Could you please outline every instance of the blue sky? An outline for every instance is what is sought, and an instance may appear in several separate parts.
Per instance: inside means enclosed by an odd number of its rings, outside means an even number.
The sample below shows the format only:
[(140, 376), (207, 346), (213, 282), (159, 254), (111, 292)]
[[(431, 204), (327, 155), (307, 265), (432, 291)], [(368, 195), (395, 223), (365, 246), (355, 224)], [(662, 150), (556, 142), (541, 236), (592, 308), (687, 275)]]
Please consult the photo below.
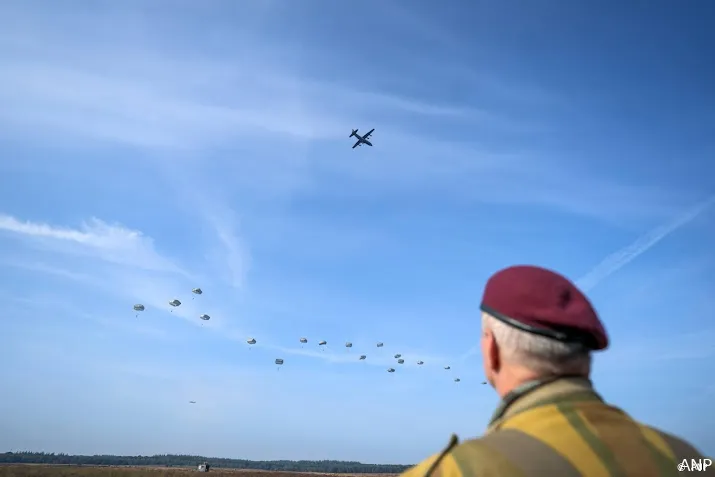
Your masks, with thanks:
[[(411, 464), (442, 448), (452, 431), (464, 438), (481, 434), (497, 401), (494, 391), (481, 385), (478, 306), (482, 287), (492, 272), (514, 263), (534, 263), (559, 270), (586, 287), (612, 336), (612, 348), (596, 358), (595, 381), (605, 397), (639, 418), (686, 437), (711, 454), (715, 453), (712, 419), (715, 326), (710, 318), (715, 301), (715, 224), (715, 140), (715, 34), (707, 23), (715, 6), (703, 0), (682, 7), (662, 0), (639, 6), (627, 2), (499, 1), (441, 8), (432, 2), (222, 1), (90, 2), (15, 1), (0, 4), (0, 286), (4, 334), (1, 357), (0, 449), (123, 454), (187, 453), (255, 459), (340, 459)], [(374, 148), (351, 149), (350, 129), (374, 128)], [(184, 303), (171, 313), (167, 302), (175, 297)], [(131, 308), (138, 301), (147, 307), (137, 318)], [(403, 367), (392, 364), (398, 351), (407, 359)], [(192, 300), (190, 290), (198, 285), (205, 293)], [(259, 341), (251, 350), (244, 341), (251, 336)], [(279, 372), (273, 359), (286, 360)]]

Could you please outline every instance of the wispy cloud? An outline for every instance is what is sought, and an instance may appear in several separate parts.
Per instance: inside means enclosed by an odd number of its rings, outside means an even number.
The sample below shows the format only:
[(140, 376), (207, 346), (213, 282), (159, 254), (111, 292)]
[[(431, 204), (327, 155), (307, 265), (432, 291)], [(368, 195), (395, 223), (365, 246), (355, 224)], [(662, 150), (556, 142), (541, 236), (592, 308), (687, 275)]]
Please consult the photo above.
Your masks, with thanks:
[(6, 214), (0, 214), (0, 230), (19, 237), (32, 240), (33, 244), (40, 246), (59, 247), (65, 251), (81, 254), (89, 254), (106, 261), (147, 270), (164, 271), (184, 273), (181, 269), (169, 260), (156, 252), (152, 239), (144, 236), (141, 232), (129, 229), (119, 225), (110, 225), (98, 219), (94, 218), (84, 223), (77, 229), (21, 220)]
[[(674, 219), (651, 230), (629, 245), (609, 255), (588, 273), (576, 281), (577, 286), (585, 291), (589, 291), (613, 274), (671, 234), (692, 221), (712, 206), (715, 202), (715, 195), (677, 215)], [(659, 359), (673, 359), (705, 356), (712, 353), (712, 349), (699, 347), (695, 351), (687, 345), (673, 352), (659, 355)], [(479, 346), (474, 346), (461, 355), (460, 361), (464, 362), (479, 354)]]
[(603, 280), (623, 267), (674, 232), (691, 222), (715, 203), (715, 195), (681, 213), (672, 220), (653, 229), (629, 245), (608, 256), (584, 276), (577, 280), (577, 286), (586, 291), (591, 290)]
[[(195, 325), (200, 325), (234, 341), (244, 344), (248, 335), (237, 326), (237, 320), (227, 306), (218, 304), (215, 298), (200, 297), (194, 302), (187, 277), (193, 276), (177, 267), (148, 267), (146, 262), (161, 264), (170, 262), (153, 249), (153, 240), (136, 230), (130, 230), (118, 225), (109, 226), (97, 218), (90, 223), (100, 226), (84, 225), (78, 229), (22, 221), (10, 216), (3, 216), (0, 228), (31, 242), (39, 237), (51, 253), (60, 255), (60, 260), (51, 265), (38, 261), (25, 262), (7, 257), (2, 260), (2, 265), (64, 278), (79, 282), (84, 286), (101, 289), (103, 293), (126, 301), (127, 310), (134, 303), (144, 303), (146, 310), (141, 317), (169, 311), (176, 317), (184, 318)], [(232, 232), (233, 224), (220, 222), (216, 215), (208, 215), (208, 222), (216, 228), (218, 240), (226, 251), (214, 256), (216, 268), (227, 267), (229, 273), (225, 279), (231, 287), (240, 289), (243, 285), (247, 257), (238, 238)], [(282, 345), (270, 336), (259, 336), (259, 343), (255, 346), (280, 354), (299, 356), (334, 363), (358, 363), (358, 357), (363, 352), (342, 353), (331, 348), (322, 351)], [(70, 315), (84, 318), (106, 327), (115, 327), (165, 339), (168, 331), (148, 327), (134, 326), (129, 328), (115, 312), (111, 317), (103, 318), (65, 304)], [(418, 359), (427, 362), (426, 369), (440, 369), (444, 364), (457, 361), (445, 356), (437, 356), (422, 352), (401, 350), (405, 368), (416, 367)], [(92, 251), (91, 258), (107, 262), (111, 265), (118, 264), (123, 268), (97, 269), (96, 265), (85, 266), (75, 270), (67, 268), (61, 257), (64, 253), (81, 254)], [(366, 365), (384, 367), (395, 366), (395, 359), (381, 350), (377, 353), (371, 353)], [(55, 247), (55, 242), (71, 241), (78, 248), (66, 249)], [(183, 305), (172, 309), (167, 302), (178, 297)], [(58, 306), (55, 300), (33, 300), (46, 306)], [(213, 318), (205, 323), (197, 319), (203, 312)], [(155, 274), (156, 270), (173, 272), (177, 277)], [(214, 289), (206, 288), (206, 295), (214, 294)]]

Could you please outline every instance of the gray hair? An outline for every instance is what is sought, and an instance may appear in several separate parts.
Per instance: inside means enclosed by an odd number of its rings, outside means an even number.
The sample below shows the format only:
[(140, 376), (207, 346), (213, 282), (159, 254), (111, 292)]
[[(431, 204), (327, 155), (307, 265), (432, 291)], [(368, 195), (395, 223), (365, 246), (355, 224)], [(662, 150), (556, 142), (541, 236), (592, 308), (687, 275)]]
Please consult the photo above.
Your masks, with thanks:
[(503, 360), (521, 366), (534, 372), (540, 377), (564, 375), (589, 375), (591, 365), (591, 352), (580, 345), (560, 342), (550, 338), (520, 330), (504, 323), (486, 313), (482, 313), (482, 328), (491, 330), (497, 343), (499, 344)]

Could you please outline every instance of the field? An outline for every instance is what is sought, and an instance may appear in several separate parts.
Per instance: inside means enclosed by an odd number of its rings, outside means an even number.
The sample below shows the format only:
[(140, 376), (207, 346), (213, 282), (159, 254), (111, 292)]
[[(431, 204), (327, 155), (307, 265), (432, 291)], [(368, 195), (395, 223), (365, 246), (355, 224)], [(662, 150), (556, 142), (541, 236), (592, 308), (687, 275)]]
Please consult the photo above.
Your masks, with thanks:
[[(195, 468), (136, 467), (88, 466), (51, 465), (26, 464), (22, 465), (10, 464), (8, 465), (0, 465), (0, 477), (137, 477), (185, 477), (189, 475), (199, 474)], [(218, 469), (212, 467), (208, 475), (219, 476), (244, 477), (393, 477), (397, 474), (342, 474), (310, 473), (246, 470)]]

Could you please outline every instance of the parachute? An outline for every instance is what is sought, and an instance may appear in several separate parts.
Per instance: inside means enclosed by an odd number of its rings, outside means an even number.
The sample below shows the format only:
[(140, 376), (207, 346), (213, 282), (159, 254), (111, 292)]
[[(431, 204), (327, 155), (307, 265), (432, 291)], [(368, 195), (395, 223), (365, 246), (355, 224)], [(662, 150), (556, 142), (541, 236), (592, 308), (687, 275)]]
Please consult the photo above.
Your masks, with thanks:
[(323, 340), (318, 343), (319, 346), (323, 346), (327, 345), (327, 341)]
[(449, 370), (452, 368), (449, 366), (445, 366), (444, 368), (445, 370)]
[(275, 363), (278, 367), (278, 370), (280, 370), (280, 366), (283, 365), (284, 361), (283, 359), (275, 359)]
[[(195, 288), (191, 290), (194, 295), (201, 295), (203, 293), (201, 289), (202, 288)], [(194, 298), (195, 297), (192, 297), (192, 301)]]
[(379, 347), (383, 347), (385, 345), (381, 342), (378, 342), (376, 346), (379, 348)]
[(395, 371), (395, 369), (393, 368), (388, 368), (387, 372), (392, 373), (396, 372)]
[(461, 381), (460, 378), (455, 378), (454, 381), (455, 382), (457, 383)]
[(352, 348), (352, 346), (353, 346), (351, 342), (346, 342), (345, 345), (346, 348)]
[(482, 385), (486, 385), (487, 384), (486, 380), (485, 382), (482, 382)]
[(397, 362), (399, 364), (404, 364), (404, 359), (398, 359)]
[[(256, 344), (256, 340), (253, 338), (249, 338), (246, 342), (248, 343), (246, 344), (252, 345)], [(250, 351), (250, 346), (249, 349)]]
[[(169, 305), (173, 307), (177, 307), (181, 305), (181, 301), (177, 300), (179, 299), (174, 299), (169, 302)], [(173, 310), (172, 311), (173, 313)]]
[(359, 360), (364, 360), (366, 359), (366, 355), (361, 355), (359, 358)]
[(401, 354), (395, 354), (394, 357), (396, 359), (401, 358)]
[(418, 365), (423, 365), (424, 363), (424, 362), (420, 360), (420, 361), (417, 362)]
[(135, 304), (133, 307), (134, 311), (136, 311), (137, 312), (135, 316), (136, 317), (138, 317), (139, 312), (144, 311), (145, 309), (144, 305), (140, 304)]
[(206, 314), (203, 314), (199, 316), (200, 319), (206, 321), (210, 320), (210, 316)]
[(300, 338), (300, 343), (306, 344), (308, 342), (307, 338)]

